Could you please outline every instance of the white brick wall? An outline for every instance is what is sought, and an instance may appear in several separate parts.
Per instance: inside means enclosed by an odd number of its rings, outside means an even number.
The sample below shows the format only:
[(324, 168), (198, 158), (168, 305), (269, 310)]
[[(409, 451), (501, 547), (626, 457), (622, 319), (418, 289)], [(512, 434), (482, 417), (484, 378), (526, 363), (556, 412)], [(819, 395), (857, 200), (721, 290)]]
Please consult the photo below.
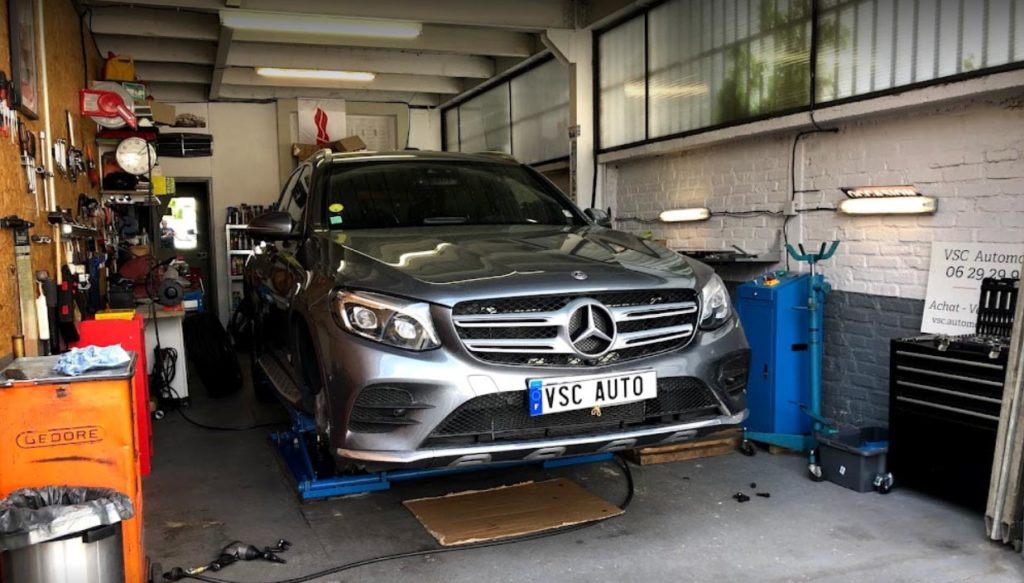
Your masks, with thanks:
[[(789, 223), (790, 241), (814, 244), (833, 237), (843, 241), (835, 258), (826, 264), (825, 273), (838, 290), (919, 299), (925, 295), (931, 241), (1024, 242), (1024, 91), (930, 106), (838, 124), (840, 133), (805, 136), (797, 150), (796, 189), (819, 189), (796, 197), (800, 207), (831, 206), (843, 198), (839, 186), (911, 184), (940, 200), (936, 216), (845, 216), (827, 212), (806, 213)], [(789, 195), (789, 163), (793, 133), (751, 137), (673, 155), (614, 163), (608, 172), (609, 200), (616, 217), (654, 218), (663, 209), (706, 205), (714, 211), (781, 210)], [(749, 218), (714, 217), (708, 222), (671, 225), (618, 221), (617, 226), (635, 232), (652, 231), (656, 239), (667, 239), (673, 248), (725, 248), (734, 243), (750, 251), (764, 251), (776, 245), (782, 216)], [(730, 279), (746, 279), (774, 266), (730, 268)]]

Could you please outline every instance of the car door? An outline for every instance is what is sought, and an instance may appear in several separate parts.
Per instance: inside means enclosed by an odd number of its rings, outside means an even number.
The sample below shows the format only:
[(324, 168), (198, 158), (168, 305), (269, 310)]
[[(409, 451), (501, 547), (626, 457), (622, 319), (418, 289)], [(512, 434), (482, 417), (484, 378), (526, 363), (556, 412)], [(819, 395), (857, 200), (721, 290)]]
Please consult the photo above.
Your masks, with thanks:
[[(266, 288), (268, 299), (268, 312), (264, 332), (271, 345), (282, 350), (288, 347), (290, 313), (296, 296), (306, 282), (306, 271), (298, 260), (297, 254), (304, 241), (298, 240), (288, 240), (275, 243), (266, 255), (268, 270)], [(312, 169), (309, 164), (304, 164), (297, 169), (282, 195), (278, 209), (291, 214), (293, 232), (303, 232), (304, 228), (303, 220), (304, 212), (309, 193), (309, 186)]]

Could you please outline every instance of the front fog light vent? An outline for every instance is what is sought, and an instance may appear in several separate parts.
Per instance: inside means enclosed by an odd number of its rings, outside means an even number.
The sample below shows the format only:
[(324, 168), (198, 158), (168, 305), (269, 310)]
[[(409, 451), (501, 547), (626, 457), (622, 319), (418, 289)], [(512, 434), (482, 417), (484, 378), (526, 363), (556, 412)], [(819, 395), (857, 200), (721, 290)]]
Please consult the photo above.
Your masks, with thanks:
[(385, 433), (396, 430), (404, 426), (417, 425), (419, 422), (413, 418), (416, 411), (433, 408), (433, 406), (416, 402), (411, 392), (404, 388), (387, 386), (363, 388), (356, 400), (349, 421), (349, 430), (354, 432), (371, 433)]

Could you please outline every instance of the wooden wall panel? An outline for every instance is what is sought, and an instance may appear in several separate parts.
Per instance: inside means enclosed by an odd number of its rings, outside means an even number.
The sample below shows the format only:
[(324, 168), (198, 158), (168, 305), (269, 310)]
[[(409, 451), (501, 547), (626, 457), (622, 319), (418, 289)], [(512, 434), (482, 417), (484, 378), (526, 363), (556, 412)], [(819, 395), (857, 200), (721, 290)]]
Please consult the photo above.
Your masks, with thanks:
[[(85, 41), (86, 55), (84, 64), (81, 46), (83, 28), (71, 0), (33, 0), (32, 4), (43, 2), (46, 60), (48, 71), (49, 110), (51, 130), (54, 138), (69, 138), (65, 118), (65, 111), (72, 111), (78, 147), (95, 140), (95, 124), (88, 120), (83, 121), (78, 114), (78, 93), (86, 77), (84, 67), (88, 67), (89, 80), (98, 75), (102, 62), (87, 31)], [(19, 165), (19, 149), (7, 139), (0, 142), (0, 216), (17, 215), (34, 221), (36, 225), (32, 232), (52, 236), (52, 230), (47, 223), (44, 207), (36, 216), (34, 200), (27, 193), (24, 169)], [(10, 352), (10, 337), (16, 333), (18, 320), (17, 289), (13, 274), (14, 258), (11, 232), (0, 232), (0, 357)], [(65, 208), (75, 208), (78, 194), (83, 192), (95, 197), (98, 193), (89, 186), (87, 178), (82, 175), (75, 185), (58, 176), (55, 180), (58, 205)], [(8, 29), (8, 0), (0, 0), (0, 70), (11, 76)], [(53, 275), (57, 270), (54, 245), (33, 245), (33, 269), (46, 269)], [(44, 113), (40, 111), (40, 120), (28, 120), (28, 127), (37, 134), (44, 129)], [(38, 180), (42, 208), (42, 180)], [(41, 62), (37, 64), (41, 82)], [(40, 88), (40, 110), (42, 105), (42, 88)], [(37, 21), (37, 34), (41, 24)]]

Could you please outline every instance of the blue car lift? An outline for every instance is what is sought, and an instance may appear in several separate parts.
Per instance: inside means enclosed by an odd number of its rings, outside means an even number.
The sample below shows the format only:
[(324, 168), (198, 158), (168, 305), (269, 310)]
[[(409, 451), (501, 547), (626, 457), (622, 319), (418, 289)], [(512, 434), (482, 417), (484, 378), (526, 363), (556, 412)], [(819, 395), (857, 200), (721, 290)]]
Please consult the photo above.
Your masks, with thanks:
[(612, 460), (613, 454), (609, 452), (543, 460), (502, 462), (451, 467), (405, 469), (347, 474), (337, 474), (330, 455), (319, 455), (316, 443), (317, 430), (314, 420), (309, 416), (286, 405), (292, 421), (290, 430), (272, 433), (271, 439), (293, 478), (300, 498), (302, 501), (388, 490), (392, 483), (433, 477), (454, 475), (487, 470), (529, 465), (541, 465), (546, 469)]
[(807, 305), (798, 309), (807, 309), (809, 317), (808, 354), (809, 363), (810, 399), (809, 406), (801, 403), (800, 408), (813, 422), (811, 434), (788, 434), (745, 431), (741, 451), (748, 455), (753, 455), (755, 451), (750, 441), (774, 445), (787, 449), (808, 453), (808, 468), (811, 478), (817, 480), (823, 479), (817, 457), (817, 441), (815, 436), (820, 433), (832, 433), (836, 431), (832, 421), (822, 416), (821, 411), (824, 310), (825, 298), (832, 288), (817, 268), (817, 263), (830, 259), (839, 247), (839, 240), (830, 243), (822, 242), (818, 253), (806, 253), (803, 246), (799, 244), (799, 253), (792, 245), (786, 244), (787, 251), (794, 260), (808, 263), (810, 268), (810, 276)]

